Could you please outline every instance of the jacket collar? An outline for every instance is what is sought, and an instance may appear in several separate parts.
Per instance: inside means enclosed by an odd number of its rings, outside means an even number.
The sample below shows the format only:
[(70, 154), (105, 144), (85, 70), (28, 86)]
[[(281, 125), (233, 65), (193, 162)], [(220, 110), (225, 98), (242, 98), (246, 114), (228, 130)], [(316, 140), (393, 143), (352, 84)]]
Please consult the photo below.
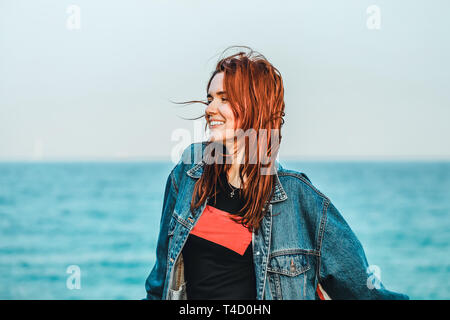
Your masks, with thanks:
[[(276, 172), (275, 177), (275, 183), (273, 187), (273, 195), (271, 200), (270, 203), (274, 203), (283, 201), (287, 199), (288, 197), (279, 179), (278, 172), (282, 169), (283, 169), (280, 163), (276, 160), (275, 161)], [(186, 174), (191, 177), (196, 179), (200, 178), (203, 172), (203, 167), (205, 162), (202, 160), (190, 169), (186, 171)]]

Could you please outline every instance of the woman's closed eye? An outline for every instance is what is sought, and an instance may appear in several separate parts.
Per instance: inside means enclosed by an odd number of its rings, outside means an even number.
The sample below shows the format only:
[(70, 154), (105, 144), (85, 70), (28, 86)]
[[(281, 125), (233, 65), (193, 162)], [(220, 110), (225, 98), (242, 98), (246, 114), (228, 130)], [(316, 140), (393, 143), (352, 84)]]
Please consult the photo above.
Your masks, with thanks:
[[(207, 105), (209, 105), (212, 101), (213, 100), (207, 100)], [(222, 102), (229, 101), (225, 98), (222, 98)]]

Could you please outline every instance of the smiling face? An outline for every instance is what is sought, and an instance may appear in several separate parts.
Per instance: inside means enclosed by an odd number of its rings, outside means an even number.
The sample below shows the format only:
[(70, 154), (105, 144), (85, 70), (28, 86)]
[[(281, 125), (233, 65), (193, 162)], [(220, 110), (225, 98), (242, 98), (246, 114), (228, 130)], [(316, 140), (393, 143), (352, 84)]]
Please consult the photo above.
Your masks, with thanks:
[(208, 105), (205, 111), (205, 115), (209, 130), (210, 130), (210, 141), (221, 142), (226, 139), (226, 144), (233, 143), (235, 124), (235, 118), (230, 104), (227, 99), (227, 95), (223, 88), (223, 83), (224, 73), (220, 72), (215, 75), (210, 84), (207, 95)]

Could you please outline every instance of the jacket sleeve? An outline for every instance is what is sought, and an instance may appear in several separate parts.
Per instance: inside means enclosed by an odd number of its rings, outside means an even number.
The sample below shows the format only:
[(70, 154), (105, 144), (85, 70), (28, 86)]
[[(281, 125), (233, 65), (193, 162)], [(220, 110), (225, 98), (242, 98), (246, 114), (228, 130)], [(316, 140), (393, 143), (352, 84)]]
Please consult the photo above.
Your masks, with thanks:
[(369, 266), (362, 245), (356, 236), (335, 206), (330, 201), (321, 220), (319, 232), (320, 253), (319, 268), (319, 283), (331, 299), (410, 299), (407, 295), (387, 290), (382, 283), (380, 277), (378, 266)]
[(165, 190), (160, 224), (160, 228), (156, 250), (156, 261), (150, 273), (145, 282), (146, 296), (143, 300), (161, 300), (164, 286), (167, 267), (168, 239), (168, 227), (176, 201), (176, 193), (177, 193), (172, 181), (173, 175), (173, 169), (167, 178)]

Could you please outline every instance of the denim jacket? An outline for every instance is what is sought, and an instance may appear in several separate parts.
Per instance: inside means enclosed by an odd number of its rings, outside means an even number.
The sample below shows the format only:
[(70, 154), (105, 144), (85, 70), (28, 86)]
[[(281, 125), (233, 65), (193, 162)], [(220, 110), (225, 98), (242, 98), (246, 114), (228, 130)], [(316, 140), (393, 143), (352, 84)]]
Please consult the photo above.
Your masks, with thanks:
[[(257, 233), (252, 232), (253, 259), (256, 278), (256, 291), (258, 300), (338, 299), (410, 299), (407, 295), (387, 290), (369, 267), (362, 245), (343, 217), (327, 196), (318, 190), (304, 173), (283, 168), (278, 161), (275, 161), (276, 170), (273, 196), (266, 206), (265, 214)], [(184, 150), (180, 160), (168, 176), (166, 183), (156, 250), (156, 261), (145, 283), (146, 299), (187, 300), (183, 258), (181, 252), (189, 234), (206, 206), (206, 202), (197, 209), (195, 216), (190, 213), (190, 203), (195, 183), (202, 174), (204, 162), (202, 156), (206, 142), (192, 144)]]

